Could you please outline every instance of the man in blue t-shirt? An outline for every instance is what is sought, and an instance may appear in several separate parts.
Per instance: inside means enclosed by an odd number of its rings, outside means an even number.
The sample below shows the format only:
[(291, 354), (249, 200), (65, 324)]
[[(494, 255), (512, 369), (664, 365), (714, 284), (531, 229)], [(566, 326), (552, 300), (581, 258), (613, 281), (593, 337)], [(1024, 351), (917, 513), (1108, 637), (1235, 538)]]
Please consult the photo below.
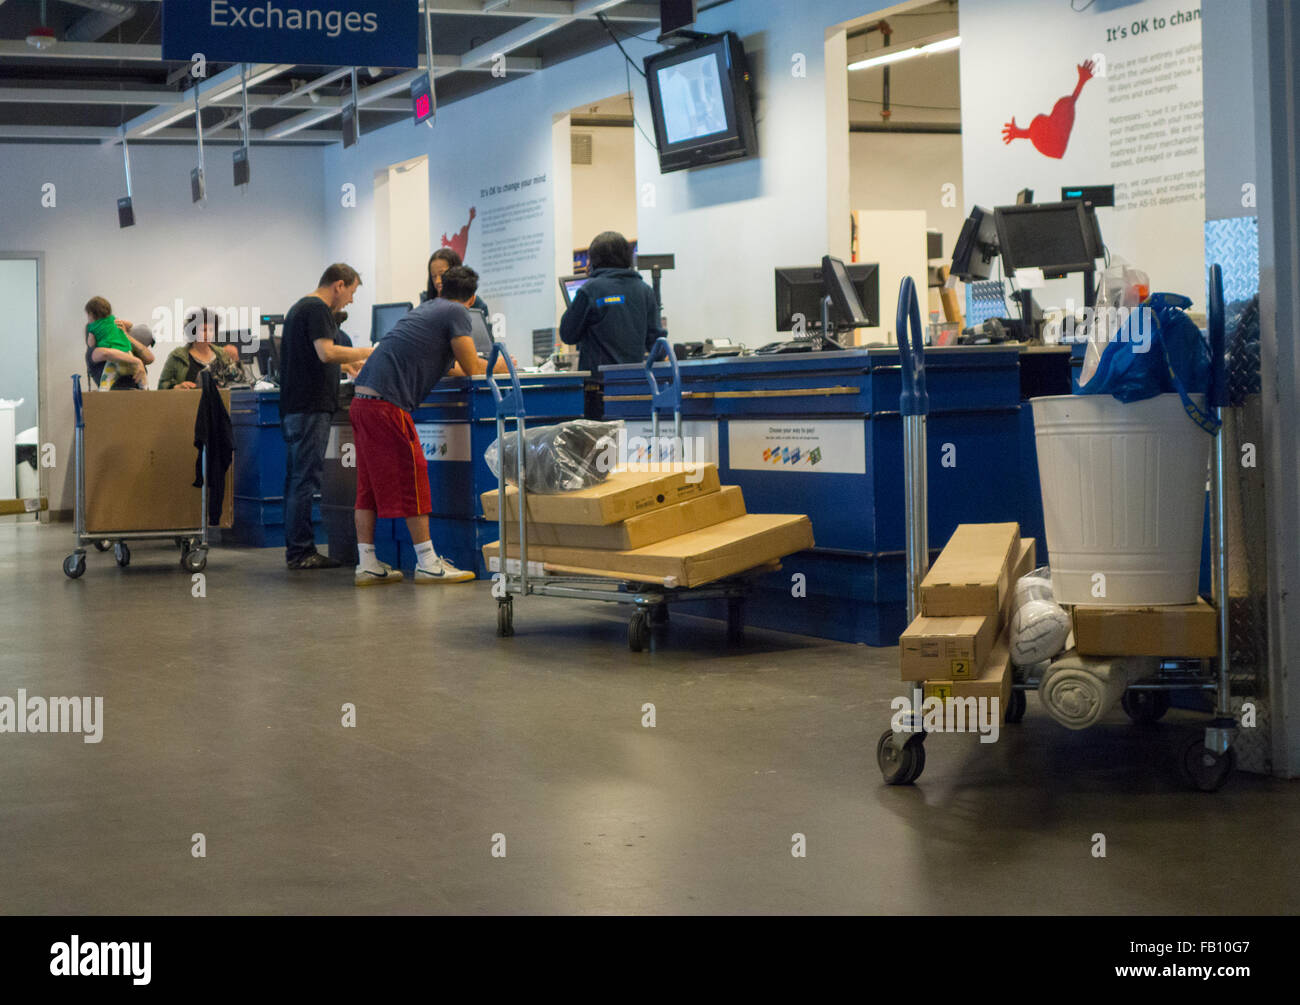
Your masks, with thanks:
[[(473, 572), (459, 570), (438, 555), (430, 538), (428, 515), (432, 510), (427, 464), (411, 413), (456, 363), (464, 375), (485, 374), (487, 364), (477, 355), (471, 333), (470, 308), (474, 307), (478, 277), (474, 271), (461, 266), (448, 269), (442, 276), (442, 296), (423, 303), (401, 318), (379, 342), (355, 379), (355, 394), (350, 410), (357, 461), (357, 496), (355, 514), (359, 556), (354, 582), (359, 586), (402, 581), (402, 574), (377, 559), (373, 540), (377, 518), (404, 518), (418, 557), (414, 578), (417, 584), (463, 582), (476, 578)], [(497, 370), (506, 370), (504, 359)]]

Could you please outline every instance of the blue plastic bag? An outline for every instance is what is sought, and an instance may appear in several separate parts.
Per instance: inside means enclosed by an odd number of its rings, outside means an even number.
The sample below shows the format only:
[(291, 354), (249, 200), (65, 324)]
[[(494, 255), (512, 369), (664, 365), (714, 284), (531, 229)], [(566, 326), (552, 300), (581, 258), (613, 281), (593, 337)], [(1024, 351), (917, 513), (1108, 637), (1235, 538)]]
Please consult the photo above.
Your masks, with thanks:
[(1178, 393), (1190, 418), (1209, 433), (1217, 432), (1218, 421), (1193, 401), (1191, 396), (1208, 394), (1210, 378), (1210, 354), (1207, 340), (1185, 312), (1193, 301), (1178, 294), (1154, 293), (1127, 318), (1117, 334), (1104, 348), (1096, 371), (1088, 383), (1079, 387), (1077, 393), (1083, 395), (1108, 393), (1121, 402), (1128, 403), (1147, 399), (1161, 394)]

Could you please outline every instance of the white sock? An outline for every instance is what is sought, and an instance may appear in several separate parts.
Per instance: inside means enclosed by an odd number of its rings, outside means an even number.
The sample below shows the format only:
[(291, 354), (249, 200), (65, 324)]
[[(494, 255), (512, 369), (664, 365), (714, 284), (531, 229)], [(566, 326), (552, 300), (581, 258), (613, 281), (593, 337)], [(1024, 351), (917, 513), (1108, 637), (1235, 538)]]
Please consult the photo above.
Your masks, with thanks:
[(377, 557), (375, 545), (371, 544), (358, 543), (359, 561), (359, 566), (361, 570), (378, 574), (383, 572), (383, 568)]
[(436, 566), (439, 560), (432, 541), (430, 540), (414, 545), (417, 559), (417, 567), (431, 573), (437, 573)]

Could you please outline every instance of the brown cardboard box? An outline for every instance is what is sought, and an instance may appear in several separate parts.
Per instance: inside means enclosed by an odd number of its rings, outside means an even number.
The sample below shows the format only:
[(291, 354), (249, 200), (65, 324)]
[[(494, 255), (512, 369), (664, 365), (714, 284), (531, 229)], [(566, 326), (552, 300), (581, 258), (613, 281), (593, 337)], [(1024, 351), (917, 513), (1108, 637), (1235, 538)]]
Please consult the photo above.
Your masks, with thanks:
[[(656, 465), (652, 471), (645, 465), (634, 465), (612, 472), (604, 482), (586, 489), (554, 494), (529, 493), (527, 500), (528, 520), (537, 523), (602, 526), (617, 523), (637, 515), (718, 491), (720, 487), (716, 464)], [(498, 491), (482, 493), (481, 500), (485, 516), (492, 521), (498, 519)], [(517, 489), (507, 486), (507, 515), (518, 519)]]
[[(719, 491), (628, 518), (620, 523), (604, 526), (593, 526), (554, 524), (529, 524), (527, 530), (529, 545), (571, 546), (617, 551), (632, 550), (742, 516), (746, 513), (742, 490), (737, 486), (722, 486)], [(518, 539), (518, 518), (506, 522), (507, 541), (514, 542)]]
[(1080, 656), (1107, 656), (1128, 655), (1170, 658), (1213, 658), (1217, 653), (1217, 612), (1213, 606), (1199, 598), (1196, 604), (1138, 608), (1074, 607), (1073, 619), (1076, 648)]
[(989, 659), (978, 678), (971, 680), (947, 680), (927, 681), (922, 685), (924, 698), (934, 697), (938, 698), (999, 697), (999, 720), (1004, 721), (1012, 690), (1013, 674), (1010, 655), (1008, 634), (1004, 631), (996, 640)]
[(1021, 538), (1019, 544), (1019, 553), (1013, 564), (1009, 579), (1008, 588), (1004, 597), (1000, 615), (1000, 626), (1005, 627), (1009, 624), (1014, 613), (1013, 607), (1014, 601), (1015, 586), (1019, 579), (1032, 571), (1036, 566), (1036, 541), (1031, 538)]
[[(170, 390), (166, 391), (94, 392), (83, 395), (86, 502), (86, 529), (89, 534), (107, 534), (128, 531), (198, 530), (207, 520), (207, 513), (201, 513), (201, 489), (193, 486), (198, 451), (192, 443), (201, 390)], [(221, 527), (228, 528), (233, 524), (233, 462), (225, 481)], [(220, 392), (229, 410), (229, 391)]]
[(922, 614), (931, 617), (970, 615), (999, 616), (1008, 591), (1011, 563), (1018, 557), (1019, 526), (1015, 523), (959, 525), (922, 582), (921, 591)]
[[(693, 587), (745, 571), (813, 546), (812, 526), (806, 515), (750, 514), (637, 549), (625, 551), (605, 551), (594, 549), (541, 545), (528, 547), (529, 561), (601, 571), (615, 578), (624, 573), (653, 578), (678, 587)], [(499, 554), (499, 544), (494, 542), (483, 547), (483, 554), (490, 567)], [(509, 545), (508, 557), (518, 558), (518, 545)]]
[(905, 681), (920, 681), (940, 679), (974, 679), (987, 662), (998, 629), (997, 618), (989, 616), (930, 618), (918, 616), (900, 637), (900, 657), (901, 679)]

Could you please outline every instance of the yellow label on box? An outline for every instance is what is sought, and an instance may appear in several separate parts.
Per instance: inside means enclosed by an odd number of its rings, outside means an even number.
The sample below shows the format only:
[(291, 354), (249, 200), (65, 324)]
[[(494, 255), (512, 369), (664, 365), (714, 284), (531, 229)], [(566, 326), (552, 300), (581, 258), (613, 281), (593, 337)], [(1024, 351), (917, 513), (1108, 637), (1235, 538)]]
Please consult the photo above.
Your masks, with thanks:
[(971, 661), (968, 659), (954, 659), (950, 661), (950, 670), (951, 674), (954, 678), (963, 677), (969, 677), (971, 674)]

